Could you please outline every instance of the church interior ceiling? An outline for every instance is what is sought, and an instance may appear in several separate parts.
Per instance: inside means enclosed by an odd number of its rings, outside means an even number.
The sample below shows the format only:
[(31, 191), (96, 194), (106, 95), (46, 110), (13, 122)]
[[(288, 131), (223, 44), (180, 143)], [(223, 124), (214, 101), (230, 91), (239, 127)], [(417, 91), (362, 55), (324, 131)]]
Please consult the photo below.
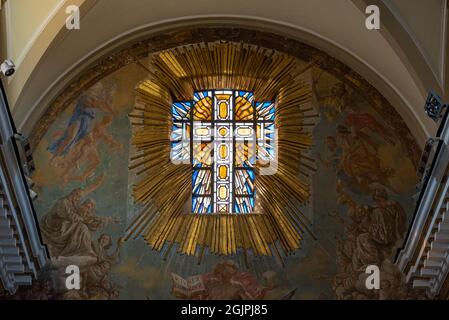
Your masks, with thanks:
[[(59, 95), (33, 129), (32, 142), (37, 171), (33, 175), (39, 197), (35, 203), (43, 239), (49, 249), (53, 267), (44, 271), (34, 288), (20, 290), (16, 297), (71, 299), (293, 299), (399, 299), (423, 296), (421, 291), (407, 289), (402, 275), (392, 262), (412, 219), (419, 149), (405, 123), (385, 98), (357, 73), (324, 52), (294, 40), (260, 31), (234, 28), (199, 28), (152, 37), (107, 57), (94, 64)], [(274, 126), (278, 129), (277, 172), (271, 175), (259, 175), (262, 166), (255, 159), (250, 167), (239, 167), (246, 182), (254, 182), (256, 196), (246, 195), (245, 204), (255, 200), (254, 214), (219, 214), (214, 210), (186, 214), (192, 204), (192, 163), (174, 164), (169, 160), (176, 142), (170, 141), (174, 123), (173, 105), (189, 105), (181, 124), (191, 125), (188, 115), (193, 116), (197, 107), (203, 103), (205, 120), (214, 123), (212, 100), (229, 93), (237, 110), (238, 102), (253, 113), (232, 113), (257, 128), (257, 102), (273, 101), (275, 108)], [(67, 291), (58, 282), (61, 267), (75, 262), (82, 267), (86, 282), (81, 291)], [(359, 273), (370, 264), (379, 265), (386, 285), (375, 291), (366, 291)], [(176, 285), (186, 280), (190, 283), (205, 283), (203, 290)], [(223, 281), (231, 278), (240, 288), (227, 287)], [(256, 173), (255, 181), (247, 177)]]

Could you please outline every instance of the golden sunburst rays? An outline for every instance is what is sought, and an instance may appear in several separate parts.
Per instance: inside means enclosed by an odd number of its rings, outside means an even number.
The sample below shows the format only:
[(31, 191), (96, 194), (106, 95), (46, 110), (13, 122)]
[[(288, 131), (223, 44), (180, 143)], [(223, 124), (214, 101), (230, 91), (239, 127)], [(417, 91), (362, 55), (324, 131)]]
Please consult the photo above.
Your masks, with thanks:
[[(299, 211), (299, 205), (307, 203), (310, 193), (308, 178), (314, 170), (313, 159), (306, 155), (312, 142), (311, 133), (317, 115), (310, 105), (311, 87), (301, 80), (304, 68), (300, 69), (299, 64), (294, 58), (269, 49), (241, 43), (215, 42), (185, 46), (154, 54), (148, 67), (151, 80), (144, 81), (137, 88), (136, 106), (130, 116), (133, 132), (132, 142), (134, 153), (131, 158), (130, 169), (136, 176), (133, 191), (133, 198), (142, 208), (128, 228), (126, 239), (142, 236), (150, 247), (167, 255), (176, 248), (178, 253), (197, 256), (200, 263), (205, 252), (221, 255), (232, 255), (240, 251), (246, 256), (249, 251), (255, 256), (281, 256), (290, 254), (299, 248), (304, 232), (310, 231), (311, 223), (305, 215)], [(190, 163), (179, 164), (172, 163), (170, 157), (171, 111), (172, 101), (192, 101), (194, 91), (224, 88), (253, 91), (256, 101), (276, 100), (277, 152), (278, 156), (277, 171), (271, 175), (256, 175), (256, 214), (191, 214), (185, 208), (191, 199), (192, 167)], [(242, 98), (235, 109), (243, 115), (250, 112), (253, 107)], [(197, 113), (208, 119), (210, 107)], [(255, 172), (259, 173), (263, 165), (258, 164)], [(212, 102), (204, 100), (204, 107)]]
[(276, 51), (242, 43), (229, 43), (213, 42), (213, 43), (189, 45), (154, 54), (149, 68), (151, 77), (158, 80), (162, 86), (169, 88), (176, 100), (191, 100), (194, 91), (201, 89), (210, 89), (225, 88), (254, 91), (256, 100), (271, 100), (275, 98), (279, 88), (288, 86), (298, 72), (294, 58)]

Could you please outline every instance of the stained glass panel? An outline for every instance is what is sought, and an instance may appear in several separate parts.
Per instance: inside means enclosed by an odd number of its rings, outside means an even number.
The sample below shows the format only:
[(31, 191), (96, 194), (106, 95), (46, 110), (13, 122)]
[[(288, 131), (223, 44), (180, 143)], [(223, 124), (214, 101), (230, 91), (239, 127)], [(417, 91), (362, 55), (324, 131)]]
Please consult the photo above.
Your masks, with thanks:
[(192, 102), (175, 102), (172, 107), (172, 116), (174, 121), (186, 121), (190, 119), (190, 113), (192, 105)]
[(172, 107), (172, 159), (183, 160), (189, 159), (193, 168), (192, 181), (192, 212), (200, 214), (217, 213), (235, 213), (241, 214), (254, 212), (255, 202), (255, 174), (254, 167), (257, 160), (263, 160), (270, 161), (275, 160), (275, 104), (271, 102), (255, 102), (253, 93), (248, 91), (224, 90), (208, 90), (194, 93), (194, 100), (189, 102), (175, 102)]
[(200, 92), (196, 92), (194, 95), (194, 102), (193, 100), (194, 105), (193, 110), (193, 120), (196, 121), (211, 121), (212, 119), (212, 104), (213, 102), (212, 91), (204, 91)]
[(275, 119), (275, 106), (274, 102), (257, 102), (256, 105), (257, 119), (259, 120), (274, 121)]

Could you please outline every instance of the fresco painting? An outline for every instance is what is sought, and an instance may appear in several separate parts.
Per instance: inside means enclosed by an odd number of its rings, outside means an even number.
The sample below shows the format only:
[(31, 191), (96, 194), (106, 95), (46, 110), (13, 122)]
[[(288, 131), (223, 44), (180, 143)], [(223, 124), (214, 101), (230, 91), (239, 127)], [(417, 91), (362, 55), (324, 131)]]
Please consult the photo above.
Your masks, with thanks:
[[(312, 179), (312, 196), (304, 211), (313, 213), (315, 239), (307, 235), (302, 248), (293, 255), (284, 258), (284, 266), (273, 258), (246, 258), (241, 254), (225, 257), (206, 255), (201, 264), (193, 257), (174, 254), (167, 257), (148, 248), (142, 239), (122, 241), (125, 230), (136, 210), (130, 196), (131, 177), (128, 168), (131, 132), (128, 116), (135, 102), (135, 88), (146, 76), (146, 71), (137, 64), (131, 64), (102, 79), (80, 95), (56, 120), (39, 143), (34, 153), (37, 170), (33, 177), (39, 197), (35, 203), (44, 242), (48, 245), (53, 265), (44, 272), (32, 292), (22, 290), (17, 296), (31, 295), (35, 299), (50, 297), (60, 299), (361, 299), (381, 299), (419, 297), (420, 293), (408, 291), (392, 261), (410, 223), (414, 205), (412, 198), (416, 182), (416, 160), (410, 151), (409, 140), (395, 130), (393, 122), (378, 112), (380, 102), (370, 98), (367, 93), (354, 91), (347, 79), (339, 79), (318, 68), (313, 69), (313, 104), (321, 118), (314, 129), (312, 155), (316, 160), (317, 171)], [(371, 292), (364, 289), (363, 269), (372, 264), (380, 266), (384, 284), (381, 291)], [(82, 290), (67, 291), (62, 284), (64, 267), (72, 263), (81, 266)]]

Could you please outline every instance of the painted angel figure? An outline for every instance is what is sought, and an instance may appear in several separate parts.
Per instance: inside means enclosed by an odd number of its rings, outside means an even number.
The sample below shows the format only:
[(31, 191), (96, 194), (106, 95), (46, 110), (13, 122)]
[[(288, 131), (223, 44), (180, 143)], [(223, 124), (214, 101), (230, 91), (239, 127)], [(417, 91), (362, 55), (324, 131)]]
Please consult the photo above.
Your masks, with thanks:
[(120, 151), (123, 147), (121, 143), (117, 142), (114, 138), (108, 131), (108, 130), (113, 120), (111, 115), (105, 115), (101, 122), (95, 125), (91, 132), (86, 135), (71, 151), (65, 158), (65, 160), (62, 166), (63, 170), (61, 174), (62, 179), (66, 182), (78, 180), (83, 182), (95, 173), (97, 166), (101, 163), (101, 158), (98, 150), (98, 146), (100, 143), (104, 143), (116, 152)]
[(86, 137), (93, 128), (93, 124), (96, 114), (96, 110), (100, 110), (106, 113), (113, 114), (111, 88), (107, 91), (104, 87), (103, 84), (99, 82), (90, 88), (77, 100), (75, 108), (72, 115), (69, 120), (66, 129), (55, 134), (58, 139), (47, 148), (52, 155), (52, 163), (56, 157), (63, 157), (68, 154), (71, 149), (80, 141)]

